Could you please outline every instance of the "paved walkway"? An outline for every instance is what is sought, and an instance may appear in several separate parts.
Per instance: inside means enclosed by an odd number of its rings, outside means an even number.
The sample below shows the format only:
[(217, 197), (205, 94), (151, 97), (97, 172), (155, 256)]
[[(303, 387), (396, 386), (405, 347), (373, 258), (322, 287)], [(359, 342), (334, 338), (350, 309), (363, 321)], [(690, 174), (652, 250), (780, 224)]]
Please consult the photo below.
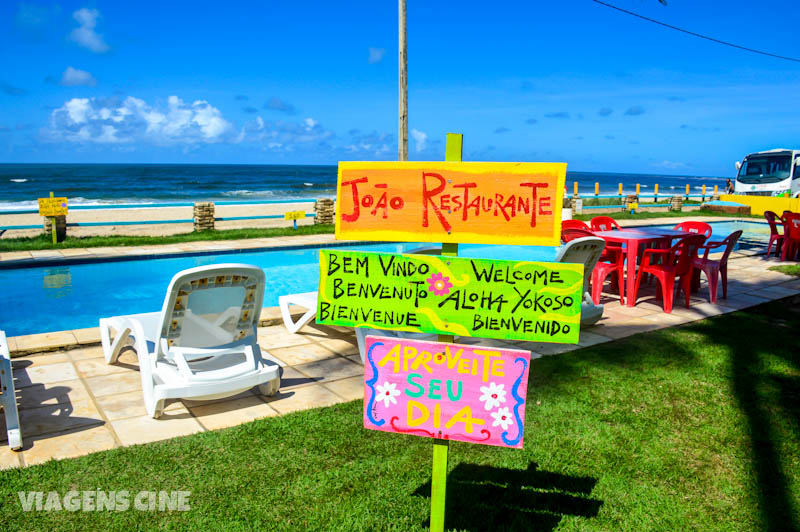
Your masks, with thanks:
[[(237, 425), (252, 420), (361, 398), (363, 394), (363, 370), (352, 329), (309, 325), (295, 335), (288, 333), (280, 322), (277, 309), (265, 309), (258, 334), (263, 353), (284, 367), (281, 391), (274, 397), (263, 397), (250, 390), (232, 398), (210, 402), (172, 401), (161, 419), (153, 420), (145, 413), (135, 352), (126, 349), (116, 365), (107, 365), (103, 359), (97, 328), (9, 338), (25, 446), (21, 452), (12, 452), (5, 443), (4, 419), (0, 415), (0, 468), (27, 466), (48, 460), (72, 457), (121, 446), (138, 444)], [(768, 267), (778, 263), (775, 258), (737, 254), (729, 262), (728, 298), (712, 305), (708, 301), (705, 283), (694, 297), (689, 310), (677, 303), (671, 314), (665, 314), (661, 305), (655, 298), (655, 284), (645, 288), (634, 308), (623, 307), (612, 293), (606, 296), (604, 318), (596, 325), (582, 330), (579, 345), (514, 342), (462, 338), (462, 342), (530, 349), (534, 357), (558, 354), (648, 331), (678, 325), (770, 301), (800, 294), (800, 279), (770, 271)]]

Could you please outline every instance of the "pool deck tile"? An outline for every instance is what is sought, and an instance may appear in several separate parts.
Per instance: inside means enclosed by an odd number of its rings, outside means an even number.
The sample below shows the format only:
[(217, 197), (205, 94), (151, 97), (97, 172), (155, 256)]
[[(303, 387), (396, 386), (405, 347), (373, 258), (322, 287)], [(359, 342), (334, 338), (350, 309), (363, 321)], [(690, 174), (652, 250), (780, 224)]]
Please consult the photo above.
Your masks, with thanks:
[(184, 406), (179, 409), (165, 412), (160, 419), (154, 419), (146, 415), (118, 420), (110, 421), (111, 427), (123, 446), (146, 443), (172, 438), (204, 431), (203, 426), (190, 413)]
[(111, 449), (117, 446), (116, 442), (110, 430), (105, 426), (87, 428), (79, 428), (69, 431), (37, 437), (25, 438), (24, 457), (26, 465), (33, 465), (53, 459), (61, 459), (77, 457), (100, 451)]
[(200, 424), (208, 430), (215, 430), (243, 424), (261, 418), (275, 416), (279, 413), (258, 396), (252, 395), (251, 396), (232, 400), (194, 406), (189, 409)]
[(286, 347), (297, 346), (310, 343), (312, 340), (306, 336), (299, 334), (294, 334), (290, 333), (281, 325), (273, 325), (275, 326), (261, 327), (257, 330), (258, 341), (261, 346), (280, 347)]
[(281, 390), (289, 390), (293, 388), (304, 386), (315, 383), (318, 379), (310, 377), (291, 366), (284, 367), (284, 372), (281, 378)]
[(611, 338), (606, 336), (585, 330), (580, 330), (580, 336), (578, 345), (582, 347), (586, 347), (603, 343), (608, 342), (612, 340)]
[(93, 254), (86, 248), (66, 248), (58, 251), (62, 257), (71, 257), (90, 256)]
[(85, 378), (85, 382), (89, 389), (96, 398), (108, 395), (119, 394), (127, 392), (136, 391), (141, 392), (141, 379), (138, 371), (128, 371), (123, 373)]
[(10, 354), (12, 357), (19, 353), (18, 345), (16, 337), (7, 337), (6, 340), (7, 340), (7, 344)]
[(795, 295), (800, 294), (800, 289), (789, 287), (782, 285), (773, 285), (761, 289), (756, 292), (757, 295), (762, 296), (767, 296), (771, 298), (771, 299), (787, 297)]
[(91, 358), (74, 362), (74, 365), (81, 377), (88, 378), (125, 372), (130, 370), (119, 364), (107, 364), (104, 358)]
[(323, 383), (323, 386), (337, 395), (346, 401), (360, 399), (364, 397), (364, 376), (355, 376), (344, 379)]
[(92, 328), (87, 328), (71, 330), (76, 339), (78, 344), (83, 345), (89, 345), (96, 344), (100, 342), (100, 336), (99, 327), (90, 327)]
[(314, 342), (310, 342), (303, 345), (271, 349), (269, 349), (268, 353), (291, 366), (296, 366), (338, 356), (328, 349)]
[[(26, 439), (36, 436), (61, 432), (78, 428), (104, 424), (101, 414), (92, 401), (86, 400), (75, 401), (65, 403), (49, 404), (33, 408), (19, 410), (20, 420), (24, 444)], [(5, 438), (5, 431), (0, 437)]]
[[(49, 384), (78, 379), (78, 375), (74, 367), (70, 361), (42, 365), (34, 364), (18, 369), (14, 368), (15, 384), (15, 388), (20, 389), (37, 384)], [(15, 366), (17, 365), (15, 359)]]
[(59, 250), (34, 250), (29, 252), (32, 258), (37, 259), (42, 259), (47, 258), (47, 259), (55, 257), (61, 257), (61, 254)]
[(319, 381), (328, 381), (363, 375), (364, 370), (363, 366), (354, 363), (346, 358), (340, 357), (336, 357), (295, 366), (295, 369), (301, 373)]
[(64, 352), (56, 351), (38, 354), (16, 357), (12, 358), (12, 366), (15, 371), (29, 367), (33, 365), (40, 366), (50, 364), (66, 362), (70, 361), (70, 357)]
[(101, 345), (93, 345), (89, 346), (83, 346), (66, 351), (65, 352), (70, 359), (74, 362), (81, 360), (103, 357), (103, 351)]
[(20, 410), (82, 401), (90, 401), (91, 397), (86, 387), (81, 380), (77, 379), (62, 381), (55, 383), (46, 384), (38, 382), (23, 388), (17, 388), (18, 406)]
[(0, 470), (17, 468), (22, 466), (21, 460), (24, 453), (12, 451), (7, 445), (0, 445)]
[(15, 351), (17, 354), (41, 352), (59, 349), (64, 347), (77, 346), (78, 342), (74, 335), (71, 331), (59, 331), (57, 332), (52, 332), (19, 336), (15, 337), (16, 343), (16, 347)]
[(18, 251), (16, 252), (5, 252), (0, 254), (0, 261), (10, 261), (23, 261), (32, 259), (31, 252), (27, 251)]
[(345, 401), (341, 397), (319, 384), (312, 384), (312, 385), (296, 388), (286, 391), (282, 390), (274, 396), (268, 399), (268, 404), (277, 411), (282, 414), (302, 410), (324, 406), (328, 406)]
[(319, 340), (319, 342), (322, 346), (327, 348), (339, 355), (343, 356), (358, 355), (359, 352), (357, 343), (354, 337), (352, 339), (334, 338)]

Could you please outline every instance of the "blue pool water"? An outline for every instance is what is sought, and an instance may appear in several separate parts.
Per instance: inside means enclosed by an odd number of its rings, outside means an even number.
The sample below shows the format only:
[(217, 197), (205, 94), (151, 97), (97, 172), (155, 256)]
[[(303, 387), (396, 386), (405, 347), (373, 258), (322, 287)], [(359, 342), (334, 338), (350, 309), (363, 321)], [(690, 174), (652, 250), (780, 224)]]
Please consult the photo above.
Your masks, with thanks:
[[(735, 249), (746, 248), (757, 246), (764, 245), (769, 241), (770, 229), (767, 223), (755, 221), (751, 221), (734, 220), (732, 221), (726, 221), (710, 222), (712, 229), (711, 241), (721, 241), (730, 234), (741, 229), (743, 233)], [(667, 228), (672, 229), (676, 224), (664, 224), (660, 225), (654, 225), (649, 227)]]
[[(3, 296), (0, 305), (0, 328), (10, 336), (98, 326), (98, 318), (118, 315), (161, 310), (168, 282), (176, 272), (196, 266), (230, 262), (252, 264), (264, 268), (266, 275), (264, 306), (277, 306), (280, 295), (317, 290), (319, 249), (304, 248), (300, 249), (206, 254), (197, 256), (113, 261), (8, 269), (0, 269), (0, 284)], [(542, 247), (472, 245), (460, 245), (459, 256), (518, 260), (553, 261), (557, 248)], [(421, 245), (412, 243), (344, 246), (336, 248), (392, 252), (405, 252)]]
[[(229, 262), (253, 264), (265, 269), (266, 283), (264, 306), (277, 306), (279, 295), (311, 291), (317, 289), (319, 249), (313, 248), (300, 249), (208, 254), (167, 258), (125, 260), (9, 269), (0, 269), (0, 284), (3, 296), (0, 306), (0, 328), (11, 336), (96, 326), (100, 317), (160, 310), (168, 283), (176, 272), (196, 266)], [(545, 247), (479, 245), (459, 245), (459, 255), (467, 257), (541, 261), (554, 261), (557, 248)], [(765, 244), (769, 235), (769, 226), (764, 223), (745, 221), (722, 221), (711, 223), (713, 229), (712, 240), (720, 240), (732, 232), (740, 229), (744, 230), (740, 246), (744, 248)], [(343, 246), (337, 248), (392, 252), (404, 252), (422, 245), (417, 243)], [(674, 224), (667, 224), (659, 227), (672, 228)]]

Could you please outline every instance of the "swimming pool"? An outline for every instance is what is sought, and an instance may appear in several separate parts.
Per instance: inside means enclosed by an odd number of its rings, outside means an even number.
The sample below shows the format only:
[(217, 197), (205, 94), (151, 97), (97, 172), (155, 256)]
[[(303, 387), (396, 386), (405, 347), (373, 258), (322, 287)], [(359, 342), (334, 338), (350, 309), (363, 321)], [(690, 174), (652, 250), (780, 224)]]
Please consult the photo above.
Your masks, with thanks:
[[(177, 271), (197, 266), (230, 262), (252, 264), (264, 268), (266, 275), (264, 306), (277, 306), (280, 295), (317, 290), (319, 248), (300, 248), (241, 252), (220, 252), (187, 256), (155, 258), (141, 258), (85, 263), (76, 262), (60, 265), (0, 269), (0, 284), (3, 296), (0, 306), (0, 328), (11, 336), (98, 326), (98, 318), (124, 314), (156, 311), (161, 309), (169, 281)], [(458, 254), (466, 257), (540, 261), (554, 261), (557, 248), (547, 247), (473, 245), (460, 245)], [(334, 248), (372, 251), (403, 252), (419, 247), (417, 243), (338, 246)]]
[[(767, 223), (755, 221), (732, 220), (730, 221), (718, 221), (710, 222), (712, 232), (711, 241), (721, 241), (730, 234), (738, 230), (742, 230), (743, 232), (735, 249), (747, 249), (764, 246), (768, 243), (770, 233), (770, 229)], [(672, 229), (676, 224), (661, 224), (648, 227), (667, 228)]]
[[(177, 271), (197, 266), (230, 262), (253, 264), (265, 269), (266, 276), (264, 306), (277, 306), (280, 295), (317, 290), (319, 248), (296, 248), (275, 250), (218, 252), (188, 256), (153, 258), (131, 258), (93, 262), (76, 262), (59, 265), (0, 269), (0, 282), (4, 296), (0, 305), (0, 328), (10, 336), (92, 327), (103, 317), (160, 310), (168, 283)], [(549, 247), (481, 245), (459, 245), (459, 256), (516, 260), (551, 261), (555, 259), (557, 248)], [(767, 244), (770, 227), (764, 223), (738, 220), (711, 222), (713, 230), (712, 240), (720, 240), (732, 232), (740, 229), (744, 231), (738, 248), (748, 248)], [(393, 252), (404, 252), (424, 245), (417, 243), (398, 244), (363, 244), (334, 247), (340, 249)], [(674, 224), (652, 226), (672, 228)]]

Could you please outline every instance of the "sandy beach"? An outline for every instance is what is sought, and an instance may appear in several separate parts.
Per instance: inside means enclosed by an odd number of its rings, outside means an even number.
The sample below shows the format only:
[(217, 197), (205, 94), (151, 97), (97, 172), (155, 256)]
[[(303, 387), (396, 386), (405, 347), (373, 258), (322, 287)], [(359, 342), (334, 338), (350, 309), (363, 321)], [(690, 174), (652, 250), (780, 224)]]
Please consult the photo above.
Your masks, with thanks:
[[(144, 207), (80, 210), (70, 209), (66, 223), (131, 222), (167, 220), (191, 220), (193, 216), (193, 207)], [(123, 235), (157, 236), (193, 232), (193, 223), (170, 223), (164, 224), (151, 223), (139, 225), (92, 226), (68, 226), (68, 236)], [(314, 204), (307, 201), (295, 203), (227, 205), (216, 205), (214, 217), (219, 218), (249, 216), (280, 215), (288, 211), (304, 211), (308, 214), (313, 212)], [(216, 229), (229, 229), (249, 227), (291, 227), (293, 222), (278, 218), (267, 219), (216, 221)], [(34, 214), (10, 214), (0, 215), (0, 226), (27, 225), (43, 225), (44, 218)], [(25, 230), (8, 230), (2, 238), (32, 236), (42, 233), (38, 228)], [(310, 225), (315, 222), (313, 216), (298, 221), (298, 225)]]

